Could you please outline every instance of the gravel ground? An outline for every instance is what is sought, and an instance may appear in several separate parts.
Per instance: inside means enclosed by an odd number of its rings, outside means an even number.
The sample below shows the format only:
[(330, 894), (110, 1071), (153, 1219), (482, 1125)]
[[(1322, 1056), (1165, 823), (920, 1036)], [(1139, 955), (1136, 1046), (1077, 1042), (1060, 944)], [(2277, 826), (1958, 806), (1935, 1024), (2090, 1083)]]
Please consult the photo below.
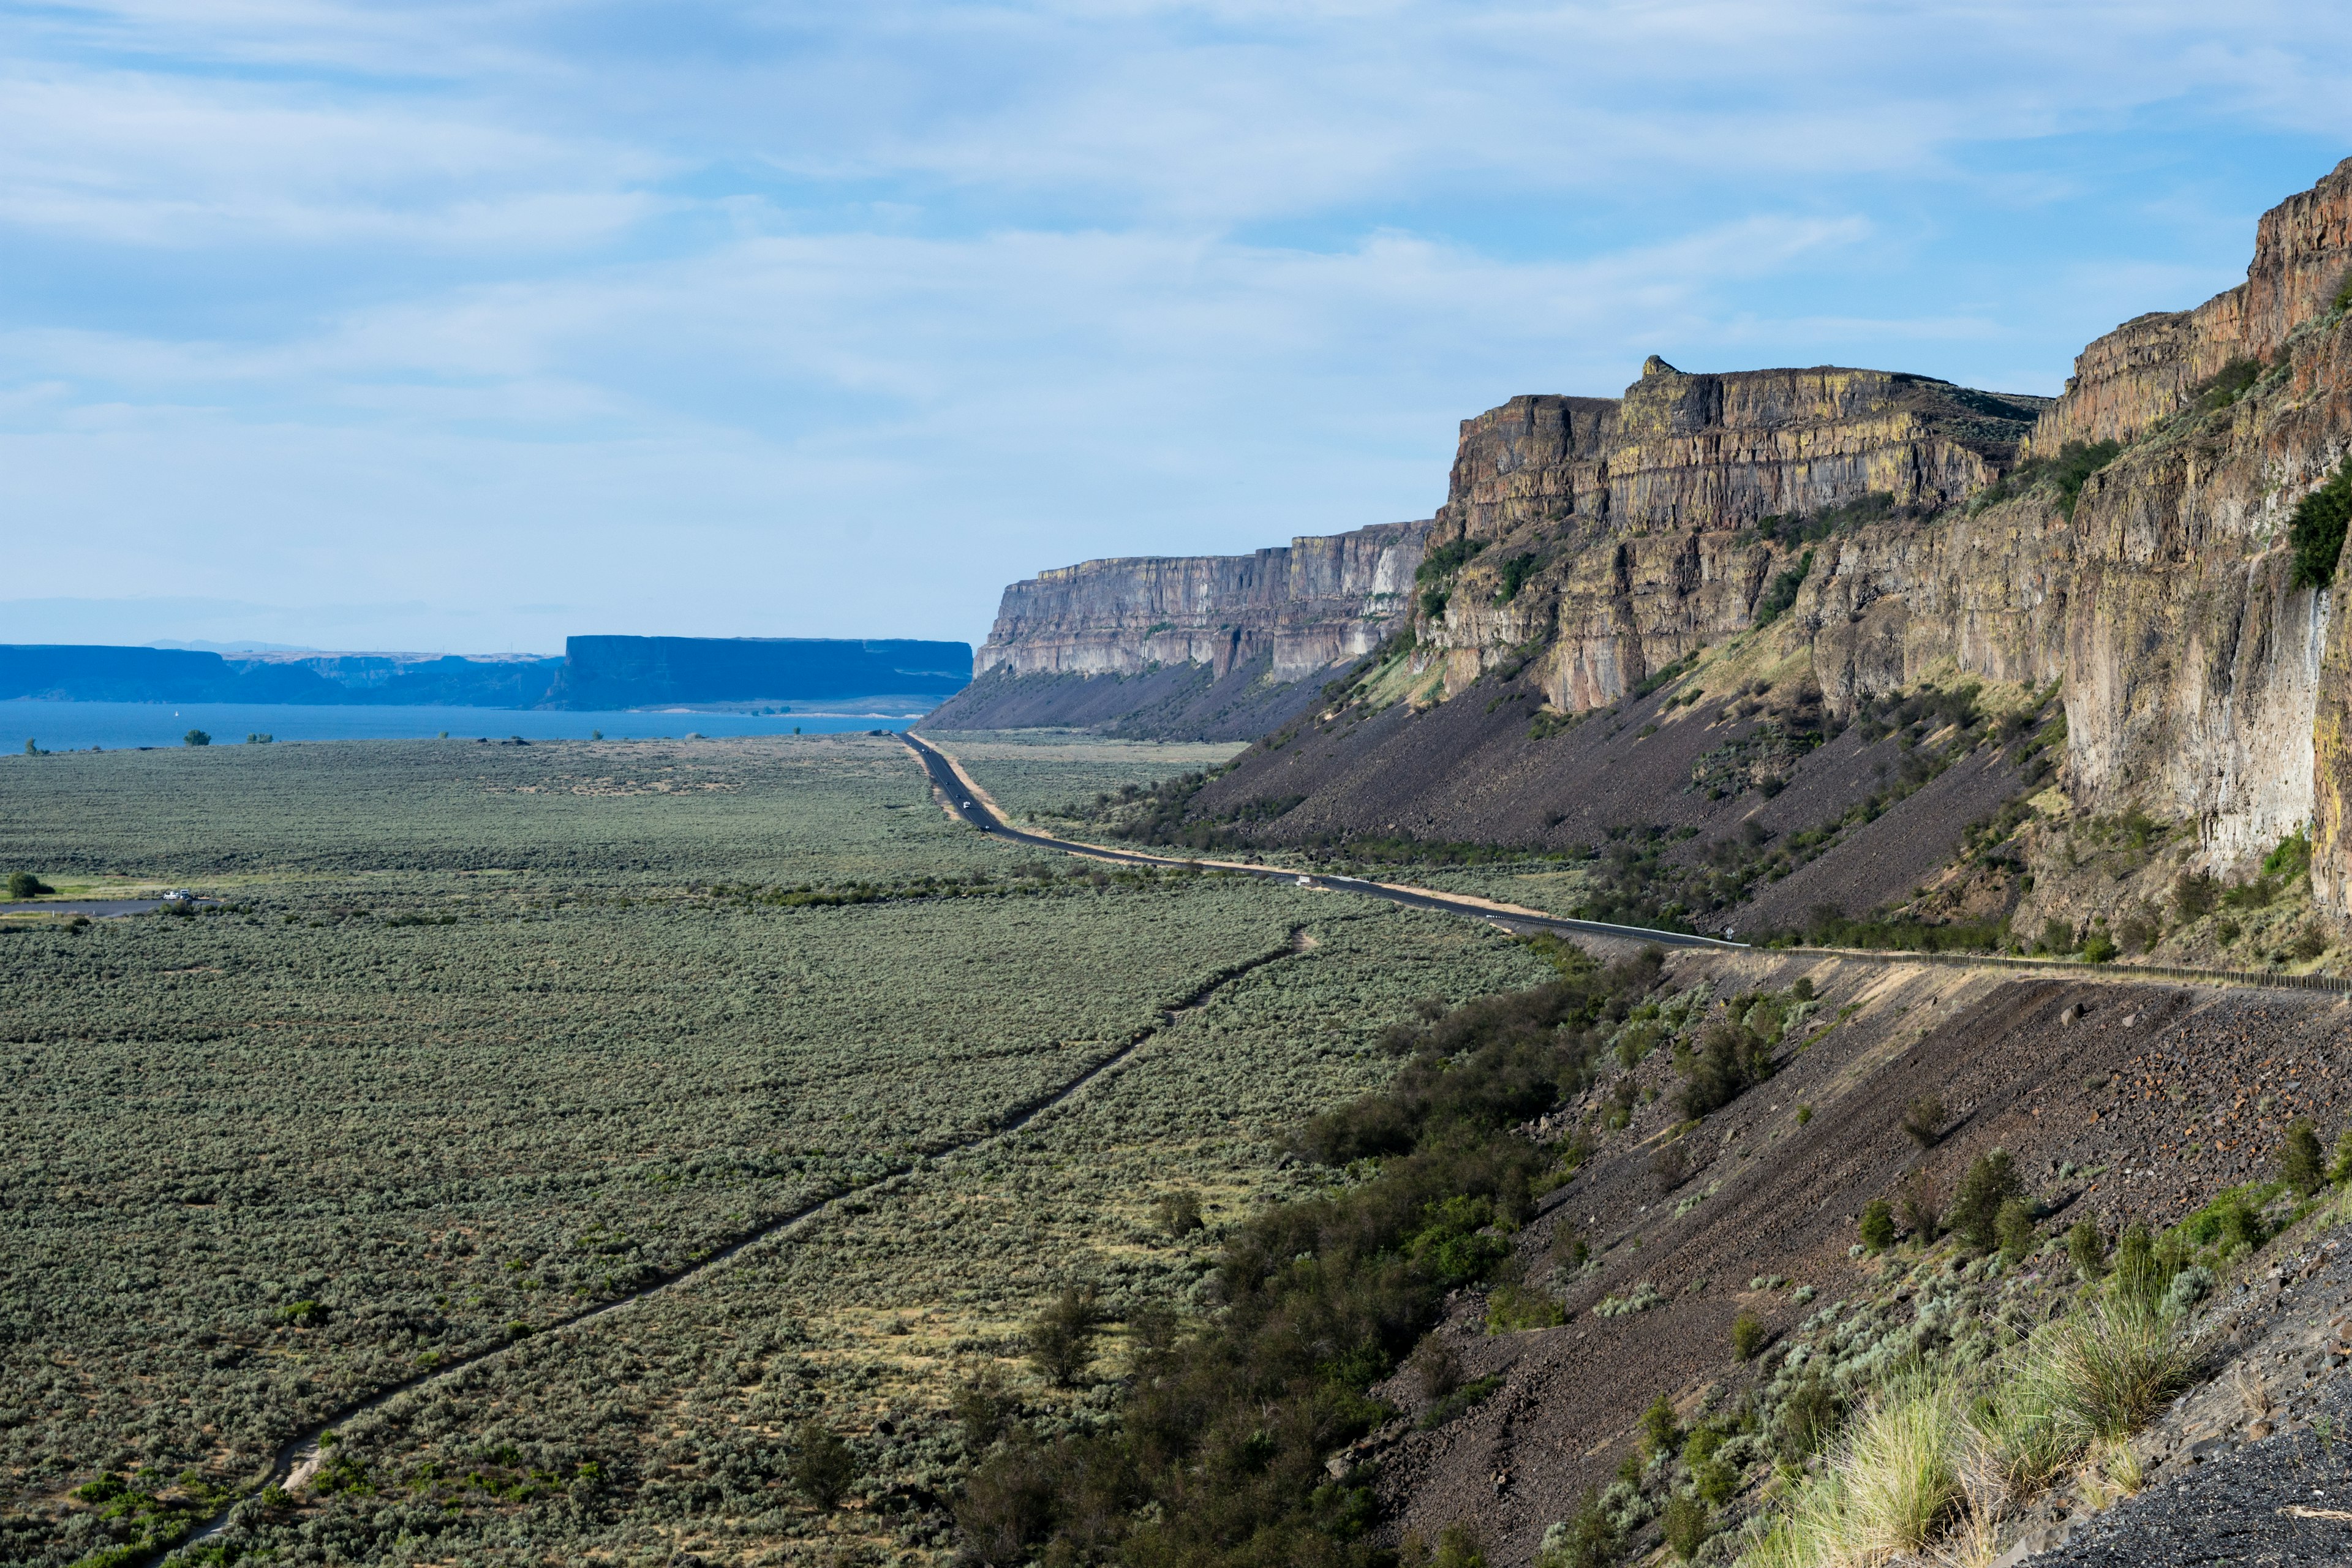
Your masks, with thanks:
[(2352, 1264), (2336, 1240), (2272, 1265), (2221, 1300), (2197, 1327), (2214, 1378), (2184, 1398), (2133, 1445), (2154, 1465), (2147, 1489), (2100, 1514), (2062, 1520), (2029, 1531), (2000, 1562), (2045, 1568), (2165, 1568), (2212, 1564), (2339, 1564), (2352, 1561), (2352, 1376), (2346, 1375), (2347, 1306), (2352, 1306)]

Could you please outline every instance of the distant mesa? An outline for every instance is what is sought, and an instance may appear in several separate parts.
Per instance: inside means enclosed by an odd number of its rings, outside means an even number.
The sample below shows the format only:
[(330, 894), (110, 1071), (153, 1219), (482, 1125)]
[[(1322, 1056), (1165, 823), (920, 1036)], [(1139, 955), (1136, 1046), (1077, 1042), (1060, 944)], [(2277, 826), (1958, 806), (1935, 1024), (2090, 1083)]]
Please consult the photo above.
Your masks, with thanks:
[(969, 644), (898, 639), (709, 638), (590, 636), (568, 638), (566, 656), (279, 652), (243, 653), (111, 646), (0, 645), (0, 700), (21, 698), (91, 701), (601, 709), (717, 703), (727, 705), (896, 699), (919, 708), (949, 697), (965, 683), (972, 654)]
[(972, 684), (922, 722), (947, 730), (1072, 725), (1143, 736), (1247, 739), (1282, 724), (1313, 700), (1331, 668), (1370, 652), (1406, 620), (1429, 521), (1376, 525), (1333, 536), (1304, 536), (1247, 555), (1108, 559), (1047, 571), (1006, 588), (991, 636), (977, 654)]
[(926, 705), (951, 696), (968, 682), (973, 652), (967, 643), (906, 639), (717, 638), (580, 635), (567, 639), (567, 655), (543, 706), (572, 709), (611, 709), (687, 703), (747, 703), (904, 697)]

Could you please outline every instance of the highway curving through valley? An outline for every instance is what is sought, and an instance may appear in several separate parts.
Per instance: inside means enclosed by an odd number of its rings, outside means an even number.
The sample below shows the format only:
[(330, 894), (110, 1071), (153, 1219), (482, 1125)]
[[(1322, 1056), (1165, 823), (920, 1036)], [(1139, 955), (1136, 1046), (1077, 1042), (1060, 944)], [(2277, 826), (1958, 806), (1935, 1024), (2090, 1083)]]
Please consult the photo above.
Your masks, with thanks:
[(912, 750), (950, 815), (982, 831), (1006, 841), (1098, 860), (1169, 868), (1210, 868), (1322, 890), (1353, 893), (1414, 908), (1485, 921), (1517, 935), (1541, 931), (1654, 943), (1663, 947), (1747, 951), (1746, 944), (1695, 934), (1571, 919), (1507, 908), (1475, 899), (1396, 886), (1360, 878), (1110, 848), (1018, 829), (1008, 824), (952, 758), (919, 736), (903, 731), (898, 737)]

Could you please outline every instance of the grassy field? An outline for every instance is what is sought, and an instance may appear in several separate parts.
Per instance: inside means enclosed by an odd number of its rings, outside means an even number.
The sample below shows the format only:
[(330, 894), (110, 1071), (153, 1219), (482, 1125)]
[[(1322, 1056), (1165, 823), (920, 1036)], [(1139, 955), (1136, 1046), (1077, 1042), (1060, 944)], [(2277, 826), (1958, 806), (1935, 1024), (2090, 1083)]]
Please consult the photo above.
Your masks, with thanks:
[[(426, 742), (0, 760), (0, 865), (66, 877), (174, 879), (223, 896), (226, 909), (0, 933), (0, 1204), (12, 1265), (0, 1286), (0, 1560), (68, 1564), (249, 1483), (286, 1437), (369, 1394), (496, 1345), (510, 1348), (358, 1421), (317, 1483), (290, 1499), (249, 1500), (224, 1550), (284, 1561), (543, 1561), (593, 1555), (657, 1562), (688, 1542), (729, 1560), (937, 1550), (965, 1437), (941, 1413), (957, 1382), (993, 1366), (1030, 1421), (1085, 1420), (1097, 1394), (1048, 1391), (1017, 1359), (1018, 1325), (1062, 1281), (1085, 1279), (1118, 1318), (1147, 1300), (1185, 1305), (1224, 1221), (1304, 1180), (1279, 1145), (1291, 1121), (1389, 1072), (1370, 1037), (1413, 1001), (1523, 983), (1534, 960), (1477, 927), (1230, 879), (1120, 876), (1009, 851), (945, 820), (896, 742), (814, 736), (804, 741), (483, 747)], [(799, 1421), (817, 1416), (849, 1440), (860, 1471), (845, 1509), (820, 1511), (786, 1483)], [(570, 1331), (559, 1326), (835, 1194), (818, 1217), (688, 1281)], [(1180, 1244), (1152, 1227), (1151, 1204), (1175, 1184), (1203, 1193), (1213, 1227)], [(1149, 1034), (1134, 1058), (1013, 1137), (990, 1131)], [(1163, 1009), (1252, 961), (1267, 961), (1163, 1027)], [(1036, 765), (1108, 778), (1127, 759), (1050, 756)]]

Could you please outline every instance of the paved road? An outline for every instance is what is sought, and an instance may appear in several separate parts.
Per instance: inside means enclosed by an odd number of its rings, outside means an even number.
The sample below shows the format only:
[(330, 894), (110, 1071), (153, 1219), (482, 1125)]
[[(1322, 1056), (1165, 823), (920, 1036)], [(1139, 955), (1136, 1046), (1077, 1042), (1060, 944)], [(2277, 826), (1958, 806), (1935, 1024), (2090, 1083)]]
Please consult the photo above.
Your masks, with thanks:
[(108, 917), (144, 913), (162, 907), (163, 900), (35, 900), (0, 901), (0, 913), (37, 912)]
[[(1512, 914), (1486, 908), (1470, 900), (1396, 887), (1362, 879), (1263, 867), (1238, 867), (1225, 864), (1217, 868), (1323, 890), (1345, 891), (1415, 908), (1482, 920), (1520, 935), (1538, 931), (1611, 937), (1673, 947), (1744, 951), (1747, 945), (1699, 935), (1549, 916)], [(966, 786), (944, 754), (917, 735), (903, 732), (898, 737), (909, 746), (953, 814), (974, 827), (1011, 842), (1108, 861), (1174, 868), (1201, 864), (1197, 860), (1086, 845), (1019, 830), (1007, 824)]]

